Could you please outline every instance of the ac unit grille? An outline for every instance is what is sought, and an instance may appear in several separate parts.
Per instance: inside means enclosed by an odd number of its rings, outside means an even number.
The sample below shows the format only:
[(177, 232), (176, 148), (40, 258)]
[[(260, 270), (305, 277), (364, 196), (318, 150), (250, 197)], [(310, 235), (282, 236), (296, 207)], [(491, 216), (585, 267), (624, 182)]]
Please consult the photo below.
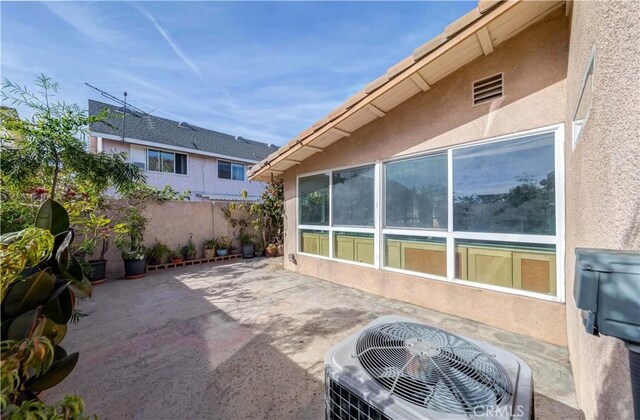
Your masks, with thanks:
[(328, 373), (325, 378), (325, 400), (326, 420), (390, 420), (388, 417), (337, 382), (333, 380)]
[(488, 102), (503, 96), (503, 75), (502, 73), (477, 81), (473, 83), (473, 101), (474, 105)]
[(357, 358), (367, 373), (381, 386), (392, 394), (409, 402), (425, 408), (451, 414), (476, 414), (505, 404), (512, 399), (513, 389), (507, 373), (501, 365), (495, 362), (493, 357), (467, 340), (439, 329), (420, 324), (407, 322), (396, 322), (377, 325), (366, 330), (359, 336), (356, 345)]

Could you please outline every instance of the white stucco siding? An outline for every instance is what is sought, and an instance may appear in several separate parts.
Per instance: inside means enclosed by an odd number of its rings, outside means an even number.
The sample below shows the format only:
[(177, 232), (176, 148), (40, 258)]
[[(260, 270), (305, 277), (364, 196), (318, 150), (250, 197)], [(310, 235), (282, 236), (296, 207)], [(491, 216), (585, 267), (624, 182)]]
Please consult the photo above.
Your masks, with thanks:
[[(148, 184), (158, 188), (163, 188), (167, 185), (180, 192), (191, 190), (191, 200), (196, 201), (204, 201), (198, 194), (213, 195), (239, 195), (241, 190), (246, 190), (250, 196), (257, 196), (261, 194), (265, 186), (262, 182), (237, 181), (218, 178), (217, 159), (213, 157), (191, 154), (187, 154), (187, 175), (156, 172), (144, 170), (143, 172), (147, 179)], [(125, 152), (129, 158), (133, 155), (137, 156), (141, 153), (132, 153), (131, 144), (115, 140), (102, 139), (102, 148), (104, 152), (114, 153)], [(132, 146), (139, 149), (140, 146)], [(168, 147), (166, 150), (171, 151)]]

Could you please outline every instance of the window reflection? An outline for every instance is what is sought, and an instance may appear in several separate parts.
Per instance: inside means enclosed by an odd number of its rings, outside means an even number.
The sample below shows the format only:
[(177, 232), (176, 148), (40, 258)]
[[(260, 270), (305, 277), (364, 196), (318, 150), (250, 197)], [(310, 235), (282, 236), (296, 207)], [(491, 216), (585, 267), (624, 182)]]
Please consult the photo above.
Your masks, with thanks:
[(463, 231), (506, 233), (538, 234), (555, 235), (555, 184), (554, 161), (554, 133), (547, 133), (514, 140), (454, 150), (453, 159), (454, 231)]
[(328, 226), (329, 222), (329, 180), (330, 178), (328, 174), (321, 174), (299, 178), (299, 212), (300, 224), (315, 225), (321, 225)]
[(374, 166), (344, 170), (333, 172), (333, 224), (343, 226), (374, 226)]
[(441, 229), (447, 229), (447, 158), (445, 154), (389, 163), (385, 164), (385, 175), (386, 227), (415, 227)]

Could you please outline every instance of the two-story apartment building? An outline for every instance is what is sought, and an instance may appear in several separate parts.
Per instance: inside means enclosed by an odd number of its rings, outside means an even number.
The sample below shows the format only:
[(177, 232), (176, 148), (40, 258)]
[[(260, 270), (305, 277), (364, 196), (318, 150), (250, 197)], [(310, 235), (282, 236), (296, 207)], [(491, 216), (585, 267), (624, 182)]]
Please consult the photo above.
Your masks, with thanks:
[(126, 153), (130, 161), (142, 169), (150, 185), (160, 188), (168, 185), (180, 192), (187, 190), (191, 191), (190, 199), (194, 201), (217, 200), (234, 200), (239, 198), (240, 191), (247, 190), (249, 199), (258, 199), (264, 187), (264, 183), (248, 180), (246, 173), (248, 168), (266, 157), (278, 148), (275, 146), (199, 127), (186, 123), (171, 120), (137, 112), (127, 109), (125, 114), (122, 108), (97, 101), (89, 100), (89, 115), (96, 115), (107, 108), (110, 116), (107, 120), (90, 125), (90, 150), (96, 152)]

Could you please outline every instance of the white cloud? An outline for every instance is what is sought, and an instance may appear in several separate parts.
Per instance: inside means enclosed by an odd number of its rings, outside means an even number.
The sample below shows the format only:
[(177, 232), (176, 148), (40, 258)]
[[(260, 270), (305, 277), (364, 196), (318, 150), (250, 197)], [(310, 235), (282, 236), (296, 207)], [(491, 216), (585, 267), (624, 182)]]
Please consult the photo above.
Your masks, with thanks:
[(62, 20), (85, 36), (97, 41), (108, 44), (115, 44), (123, 39), (123, 35), (114, 28), (114, 23), (106, 20), (103, 14), (99, 13), (89, 2), (43, 2), (42, 4), (50, 10), (54, 14)]
[(171, 38), (169, 34), (157, 21), (152, 14), (140, 6), (136, 4), (135, 6), (154, 26), (180, 59), (199, 77), (204, 81), (201, 71), (176, 42)]

